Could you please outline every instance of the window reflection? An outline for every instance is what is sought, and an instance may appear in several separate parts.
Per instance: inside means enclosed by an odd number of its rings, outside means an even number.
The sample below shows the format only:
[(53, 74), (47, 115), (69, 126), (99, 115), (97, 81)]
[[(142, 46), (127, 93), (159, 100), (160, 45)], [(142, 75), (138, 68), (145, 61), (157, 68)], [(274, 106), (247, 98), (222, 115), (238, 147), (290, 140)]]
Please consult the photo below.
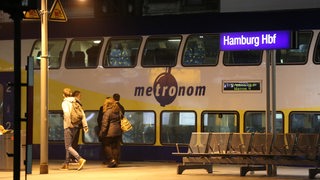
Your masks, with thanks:
[(155, 113), (150, 111), (127, 111), (126, 110), (125, 115), (127, 118), (131, 123), (133, 127), (133, 129), (127, 132), (122, 135), (122, 140), (124, 144), (154, 144), (155, 142)]
[(203, 115), (202, 124), (203, 122), (203, 131), (208, 132), (239, 132), (239, 126), (238, 128), (239, 122), (239, 116), (237, 112), (204, 112)]
[(190, 139), (191, 135), (192, 132), (196, 131), (196, 113), (191, 111), (189, 112), (167, 111), (163, 111), (161, 115), (161, 143), (163, 144), (184, 143), (188, 143)]

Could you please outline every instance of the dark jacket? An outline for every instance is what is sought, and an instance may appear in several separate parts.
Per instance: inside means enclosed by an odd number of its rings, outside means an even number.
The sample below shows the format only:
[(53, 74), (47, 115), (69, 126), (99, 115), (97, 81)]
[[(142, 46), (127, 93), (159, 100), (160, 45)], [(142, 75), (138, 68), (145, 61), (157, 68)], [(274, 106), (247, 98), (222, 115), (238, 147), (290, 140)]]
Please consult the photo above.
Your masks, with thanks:
[(103, 138), (106, 137), (110, 137), (121, 136), (122, 133), (120, 123), (120, 113), (118, 112), (116, 113), (111, 110), (113, 109), (107, 109), (107, 110), (103, 115), (102, 121), (101, 128), (99, 135), (99, 137)]

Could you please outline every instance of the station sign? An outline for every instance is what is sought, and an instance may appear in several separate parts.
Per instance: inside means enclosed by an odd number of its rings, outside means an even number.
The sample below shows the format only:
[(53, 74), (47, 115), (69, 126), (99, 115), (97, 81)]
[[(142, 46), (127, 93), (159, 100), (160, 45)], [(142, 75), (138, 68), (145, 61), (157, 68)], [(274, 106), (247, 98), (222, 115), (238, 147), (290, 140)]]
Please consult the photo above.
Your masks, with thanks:
[(220, 38), (220, 50), (226, 51), (237, 50), (258, 50), (281, 49), (287, 49), (291, 47), (291, 31), (261, 31), (259, 32), (243, 32), (225, 33), (221, 33)]

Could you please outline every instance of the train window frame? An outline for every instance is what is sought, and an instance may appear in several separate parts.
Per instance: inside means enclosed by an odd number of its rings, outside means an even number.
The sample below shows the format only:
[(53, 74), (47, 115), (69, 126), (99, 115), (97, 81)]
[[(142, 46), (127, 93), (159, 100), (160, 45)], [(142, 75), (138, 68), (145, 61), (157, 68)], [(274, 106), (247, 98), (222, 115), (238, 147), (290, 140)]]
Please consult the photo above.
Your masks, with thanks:
[[(64, 65), (66, 69), (94, 69), (98, 67), (99, 63), (99, 59), (102, 47), (104, 42), (104, 38), (102, 37), (91, 37), (89, 38), (75, 38), (71, 39), (71, 40), (66, 51)], [(93, 47), (97, 47), (98, 49), (95, 59), (95, 64), (91, 65), (89, 63), (89, 59), (88, 50), (92, 50)], [(78, 60), (80, 57), (83, 61), (84, 62), (80, 62), (80, 65)], [(77, 47), (73, 46), (77, 41)], [(83, 46), (85, 45), (89, 47), (87, 47)], [(95, 45), (95, 44), (99, 44), (100, 45)]]
[[(252, 50), (242, 51), (238, 50), (240, 51), (221, 51), (223, 52), (222, 57), (223, 64), (226, 66), (257, 66), (261, 65), (263, 57), (263, 50)], [(240, 53), (241, 55), (242, 56), (246, 55), (244, 53), (247, 52), (258, 53), (260, 53), (258, 57), (259, 57), (259, 60), (255, 62), (251, 63), (247, 62), (248, 63), (244, 62), (236, 62), (234, 61), (232, 64), (230, 61), (226, 62), (226, 59), (225, 59), (227, 55), (227, 53), (233, 53), (230, 55), (234, 56), (233, 52), (234, 53), (237, 53), (238, 57)], [(241, 60), (236, 60), (236, 61), (240, 61)], [(249, 56), (248, 53), (247, 56)], [(241, 52), (242, 53), (243, 53), (242, 55)]]
[(313, 56), (313, 60), (314, 64), (315, 64), (319, 65), (320, 63), (320, 33), (318, 33), (317, 38), (315, 45)]
[[(177, 143), (189, 143), (190, 137), (191, 137), (191, 133), (196, 131), (197, 127), (197, 115), (196, 111), (192, 110), (184, 110), (180, 111), (176, 110), (165, 110), (160, 112), (160, 144), (165, 145), (173, 145)], [(173, 130), (171, 131), (177, 133), (179, 132), (183, 134), (184, 136), (184, 140), (178, 142), (176, 141), (172, 142), (164, 141), (163, 133), (166, 131), (163, 126), (164, 120), (164, 113), (179, 113), (179, 117), (176, 127), (178, 127), (181, 123), (185, 124), (185, 126), (189, 126), (187, 125), (190, 124), (190, 120), (183, 122), (182, 122), (182, 118), (180, 113), (193, 113), (194, 115), (194, 125), (189, 125), (191, 128), (189, 129), (192, 129), (188, 135), (186, 131), (179, 131)], [(169, 121), (165, 124), (169, 124), (170, 119), (167, 120)], [(164, 133), (167, 134), (169, 133)], [(174, 121), (176, 121), (175, 119)], [(168, 138), (167, 136), (166, 138)]]
[[(220, 49), (220, 38), (219, 34), (191, 34), (187, 36), (183, 50), (181, 60), (181, 65), (185, 67), (195, 67), (200, 66), (198, 67), (209, 66), (215, 66), (219, 63)], [(211, 49), (215, 49), (213, 48), (208, 47), (207, 48), (208, 44), (212, 46), (216, 45), (217, 49), (216, 56), (206, 56), (211, 52), (215, 52)], [(216, 38), (216, 44), (214, 43), (205, 43), (208, 41), (204, 41), (208, 38), (205, 37), (211, 37), (211, 39), (209, 40)], [(199, 44), (201, 45), (200, 47), (203, 46), (203, 51), (205, 52), (201, 52), (195, 53), (194, 50), (196, 46), (199, 50)], [(197, 56), (199, 56), (198, 53), (203, 53), (204, 57), (201, 56), (199, 57), (204, 59), (202, 60), (196, 60), (200, 58), (192, 59)], [(213, 59), (213, 63), (208, 63), (208, 58), (212, 59), (211, 58)], [(189, 47), (191, 43), (192, 47)], [(185, 59), (190, 59), (191, 60), (187, 60)], [(188, 52), (188, 50), (190, 51), (192, 52)], [(203, 39), (205, 39), (204, 40), (200, 40)], [(210, 41), (213, 42), (213, 41), (214, 40)]]
[[(133, 127), (133, 129), (127, 132), (122, 134), (122, 144), (127, 145), (154, 145), (156, 141), (156, 130), (157, 132), (156, 125), (156, 112), (152, 110), (128, 110), (126, 109), (124, 116), (129, 120)], [(153, 129), (153, 132), (151, 132), (151, 135), (153, 135), (153, 140), (147, 140), (147, 142), (140, 142), (134, 141), (130, 142), (124, 139), (132, 139), (132, 137), (137, 137), (136, 139), (144, 141), (146, 141), (146, 137), (150, 138), (150, 131), (148, 135), (146, 135), (146, 131), (149, 131), (151, 126), (151, 130)], [(140, 123), (133, 118), (131, 113), (142, 113), (142, 120), (142, 125), (146, 125), (148, 126), (143, 126), (143, 131), (141, 131), (139, 127), (140, 127), (141, 123)], [(143, 114), (144, 113), (152, 113), (153, 115), (153, 127), (152, 126), (151, 120), (149, 119), (148, 114)], [(141, 119), (137, 115), (136, 119), (140, 121), (141, 121)], [(139, 135), (143, 136), (142, 137), (142, 138), (138, 137)]]
[[(97, 119), (98, 118), (99, 110), (86, 110), (84, 111), (85, 113), (86, 119), (88, 126), (89, 129), (88, 133), (82, 133), (81, 137), (84, 144), (93, 144), (100, 143), (98, 136), (98, 129), (99, 131)], [(90, 138), (92, 138), (92, 141), (86, 141)], [(93, 113), (95, 115), (90, 115)]]
[[(105, 47), (103, 51), (103, 55), (102, 66), (105, 68), (132, 68), (136, 67), (138, 60), (139, 50), (140, 52), (142, 41), (142, 37), (140, 36), (132, 36), (128, 37), (111, 37), (109, 38)], [(110, 56), (112, 50), (110, 50), (113, 45), (111, 43), (114, 41), (118, 41), (117, 44), (121, 43), (121, 46), (119, 47), (124, 47), (124, 45), (128, 46), (128, 42), (131, 41), (137, 41), (137, 47), (133, 47), (130, 49), (129, 47), (130, 57), (130, 59), (131, 65), (111, 65), (108, 57)], [(135, 52), (134, 54), (136, 55), (132, 56), (131, 52)], [(129, 58), (129, 52), (127, 56), (124, 56), (128, 58)]]
[[(60, 143), (64, 142), (64, 132), (63, 115), (63, 111), (61, 110), (49, 110), (48, 113), (48, 141), (51, 143)], [(51, 128), (51, 124), (53, 123), (53, 118), (52, 120), (51, 115), (58, 115), (61, 117), (55, 122), (54, 123), (56, 127), (57, 125), (58, 131), (58, 132), (55, 131), (51, 133), (52, 130), (49, 128)], [(51, 139), (52, 135), (57, 135), (60, 137), (56, 139)]]
[[(291, 111), (289, 114), (289, 122), (288, 120), (289, 133), (318, 133), (320, 132), (320, 111)], [(317, 119), (319, 122), (317, 122), (318, 126), (315, 126), (312, 121), (316, 119), (305, 119), (303, 120), (311, 121), (309, 125), (308, 123), (308, 129), (314, 129), (315, 132), (307, 132), (303, 130), (304, 131), (294, 131), (292, 127), (293, 122), (293, 117), (292, 117), (294, 114), (307, 115), (310, 117), (310, 115), (317, 116)], [(302, 128), (306, 129), (305, 126)], [(317, 130), (318, 128), (318, 132), (316, 132)], [(305, 123), (302, 124), (305, 125)]]
[[(309, 53), (310, 49), (310, 45), (312, 41), (313, 37), (313, 31), (299, 31), (298, 34), (298, 48), (296, 48), (276, 50), (276, 65), (305, 65), (308, 61)], [(302, 35), (301, 36), (302, 33), (307, 34), (308, 32), (309, 36), (309, 41), (306, 40), (308, 39), (301, 39)], [(292, 61), (293, 58), (304, 59), (304, 61)], [(285, 61), (282, 57), (285, 56)], [(288, 57), (289, 55), (289, 59), (287, 59)], [(306, 43), (301, 43), (304, 42)]]
[[(48, 53), (49, 59), (48, 68), (51, 70), (60, 69), (62, 62), (62, 61), (64, 50), (67, 44), (67, 40), (65, 39), (49, 39), (48, 42)], [(40, 70), (41, 51), (41, 41), (40, 39), (36, 39), (33, 43), (29, 56), (32, 56), (34, 60), (34, 70)], [(61, 41), (63, 44), (57, 56), (56, 52), (52, 54), (50, 49), (55, 46), (49, 44), (55, 44), (53, 43), (57, 41)], [(54, 58), (52, 57), (57, 58), (57, 61), (55, 61), (57, 65), (55, 66), (51, 66), (50, 63), (50, 58)], [(56, 46), (59, 47), (61, 46)], [(37, 52), (34, 52), (35, 51)]]
[[(142, 50), (141, 62), (141, 66), (146, 68), (151, 67), (173, 67), (177, 65), (178, 56), (181, 44), (181, 43), (183, 39), (182, 35), (175, 34), (177, 35), (167, 35), (161, 36), (157, 35), (149, 36), (147, 37)], [(162, 55), (161, 56), (166, 55), (164, 59), (169, 57), (172, 58), (174, 54), (174, 61), (167, 63), (161, 64), (164, 62), (162, 61), (158, 61), (162, 63), (157, 63), (157, 58), (160, 53)], [(175, 39), (179, 39), (179, 43), (176, 49), (172, 48), (167, 48), (169, 44), (163, 42), (166, 42), (164, 41), (170, 42), (170, 39), (173, 43), (178, 41)], [(150, 40), (155, 41), (151, 43), (159, 45), (155, 48), (154, 45), (150, 48), (148, 48), (152, 45), (149, 45), (150, 41)], [(152, 63), (149, 59), (153, 60), (153, 62)]]
[[(240, 132), (240, 115), (238, 111), (212, 111), (206, 110), (208, 111), (203, 111), (201, 114), (201, 131), (204, 132), (231, 132), (236, 133)], [(235, 118), (236, 122), (235, 131), (209, 131), (205, 129), (205, 115), (207, 114), (217, 114), (220, 119), (224, 118), (223, 117), (223, 115), (236, 115), (236, 120)], [(223, 124), (222, 121), (221, 124)]]
[[(261, 121), (261, 125), (265, 124), (264, 125), (263, 127), (262, 125), (260, 129), (264, 131), (257, 131), (247, 130), (247, 123), (248, 125), (247, 121), (248, 117), (246, 116), (250, 113), (264, 113), (260, 116), (262, 117), (266, 117), (266, 114), (265, 116), (266, 111), (247, 111), (244, 113), (243, 122), (243, 132), (252, 132), (265, 133), (266, 128), (264, 127), (266, 127), (265, 120), (264, 122), (262, 118)], [(280, 114), (282, 118), (281, 119), (282, 122), (279, 123), (282, 123), (281, 128), (281, 130), (277, 130), (278, 127), (277, 126), (275, 132), (280, 133), (284, 133), (284, 124), (285, 120), (284, 113), (282, 111), (278, 111), (277, 110), (276, 115)], [(279, 120), (279, 118), (276, 118), (276, 120)], [(259, 122), (257, 121), (252, 121), (255, 122)], [(278, 123), (277, 121), (276, 123)]]

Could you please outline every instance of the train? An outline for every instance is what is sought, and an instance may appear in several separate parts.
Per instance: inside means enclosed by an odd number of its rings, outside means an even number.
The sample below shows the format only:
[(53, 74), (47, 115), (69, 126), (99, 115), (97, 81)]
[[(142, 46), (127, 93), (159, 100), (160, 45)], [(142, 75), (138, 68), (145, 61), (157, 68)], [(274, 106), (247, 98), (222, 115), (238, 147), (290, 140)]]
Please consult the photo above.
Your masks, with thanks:
[[(89, 133), (81, 133), (79, 151), (86, 159), (99, 160), (101, 147), (96, 133), (98, 112), (106, 97), (119, 93), (121, 97), (120, 102), (126, 109), (125, 115), (133, 125), (133, 129), (123, 134), (121, 160), (154, 160), (171, 161), (177, 159), (170, 154), (175, 151), (175, 143), (188, 143), (192, 132), (268, 132), (267, 124), (268, 78), (268, 56), (269, 50), (222, 51), (219, 44), (220, 30), (214, 31), (187, 33), (143, 33), (139, 34), (116, 32), (120, 34), (105, 33), (107, 28), (101, 28), (101, 20), (98, 27), (92, 23), (81, 28), (67, 24), (50, 25), (48, 46), (49, 50), (48, 73), (48, 131), (49, 159), (64, 159), (65, 154), (63, 136), (62, 90), (66, 87), (80, 91), (89, 129)], [(303, 29), (298, 31), (298, 43), (296, 48), (274, 50), (276, 66), (276, 113), (273, 123), (274, 132), (289, 133), (287, 132), (320, 133), (320, 85), (318, 76), (320, 68), (320, 29)], [(25, 70), (28, 57), (32, 57), (34, 69), (34, 85), (32, 143), (33, 158), (40, 158), (40, 69), (41, 45), (39, 34), (39, 23), (28, 22), (26, 28), (31, 35), (23, 35), (28, 31), (23, 31), (21, 58), (22, 81), (26, 82), (27, 74)], [(13, 121), (13, 95), (9, 84), (14, 76), (13, 67), (13, 40), (3, 35), (0, 41), (0, 93), (2, 102), (0, 108), (0, 125), (9, 126)], [(25, 88), (22, 88), (21, 114), (25, 113), (27, 104)], [(22, 129), (26, 129), (25, 122), (22, 122)]]

